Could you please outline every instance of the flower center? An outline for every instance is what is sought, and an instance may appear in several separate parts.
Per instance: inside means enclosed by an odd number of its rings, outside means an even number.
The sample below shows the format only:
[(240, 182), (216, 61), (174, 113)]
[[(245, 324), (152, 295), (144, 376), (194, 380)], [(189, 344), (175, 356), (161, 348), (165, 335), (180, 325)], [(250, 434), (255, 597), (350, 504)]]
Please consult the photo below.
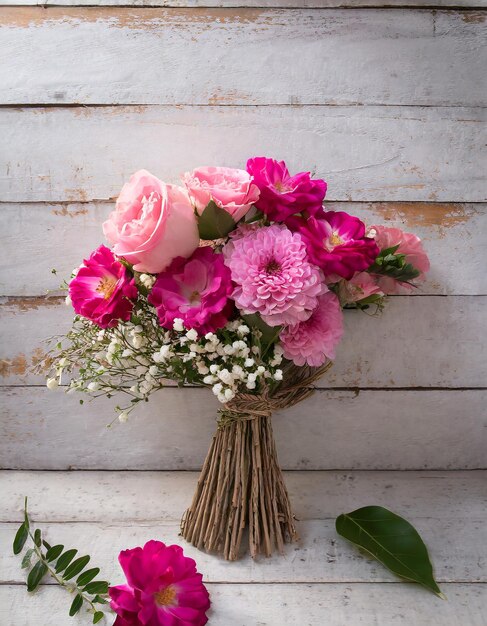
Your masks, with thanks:
[(116, 278), (112, 276), (105, 276), (101, 278), (96, 291), (102, 294), (103, 298), (108, 300), (114, 292), (117, 282)]
[(177, 603), (175, 601), (176, 597), (176, 589), (171, 585), (167, 587), (154, 594), (154, 598), (156, 603), (160, 606), (164, 606), (173, 605)]
[(191, 306), (195, 306), (201, 304), (201, 295), (198, 291), (194, 290), (191, 294), (189, 298), (189, 302)]
[(332, 232), (329, 239), (330, 244), (334, 247), (345, 244), (342, 238), (336, 232)]
[(281, 268), (280, 264), (273, 258), (266, 263), (265, 270), (267, 274), (274, 274), (278, 272)]

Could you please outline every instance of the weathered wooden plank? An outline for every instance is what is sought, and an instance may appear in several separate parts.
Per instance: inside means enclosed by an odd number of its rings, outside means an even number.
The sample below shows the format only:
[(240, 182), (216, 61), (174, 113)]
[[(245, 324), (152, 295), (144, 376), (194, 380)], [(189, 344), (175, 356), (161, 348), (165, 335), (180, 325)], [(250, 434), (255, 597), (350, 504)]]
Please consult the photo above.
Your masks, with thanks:
[(167, 181), (176, 180), (182, 172), (202, 163), (243, 166), (249, 156), (260, 154), (275, 155), (288, 161), (291, 170), (306, 167), (329, 180), (329, 200), (475, 202), (485, 201), (483, 134), (486, 111), (482, 109), (419, 107), (275, 107), (179, 107), (148, 106), (134, 107), (15, 108), (2, 110), (0, 125), (3, 149), (0, 154), (0, 201), (83, 201), (112, 198), (118, 194), (123, 183), (136, 168), (144, 167)]
[[(53, 545), (61, 543), (67, 547), (76, 547), (80, 554), (91, 554), (95, 565), (101, 568), (103, 577), (109, 580), (118, 580), (120, 573), (116, 556), (122, 550), (143, 544), (154, 537), (169, 545), (175, 543), (183, 546), (186, 554), (196, 560), (206, 582), (257, 583), (398, 582), (394, 576), (371, 559), (366, 558), (336, 534), (334, 520), (309, 520), (297, 522), (300, 542), (286, 546), (285, 555), (275, 555), (271, 558), (260, 559), (257, 565), (248, 555), (240, 560), (237, 567), (200, 551), (180, 539), (180, 521), (152, 524), (147, 523), (106, 525), (102, 523), (52, 523), (39, 525), (43, 531), (43, 537)], [(483, 520), (473, 520), (469, 517), (463, 520), (448, 520), (429, 518), (409, 518), (425, 540), (435, 567), (435, 577), (438, 582), (487, 582), (484, 553), (479, 560), (479, 546), (487, 546), (487, 527)], [(19, 568), (19, 557), (12, 554), (11, 545), (19, 523), (0, 524), (0, 547), (4, 556), (0, 583), (21, 583), (25, 581), (25, 573)], [(55, 582), (48, 578), (45, 583)], [(187, 504), (181, 501), (182, 508)]]
[(118, 6), (179, 8), (183, 7), (200, 8), (292, 8), (300, 9), (311, 8), (321, 9), (326, 8), (355, 8), (359, 7), (372, 8), (393, 8), (397, 7), (426, 8), (438, 9), (445, 8), (487, 8), (487, 0), (54, 0), (18, 0), (8, 0), (8, 6), (37, 6), (48, 7), (53, 5), (58, 6), (97, 6), (101, 7)]
[(244, 8), (203, 10), (187, 9), (151, 9), (95, 7), (84, 9), (54, 7), (6, 8), (0, 9), (0, 45), (8, 62), (0, 64), (1, 104), (212, 104), (334, 104), (380, 104), (481, 106), (485, 104), (484, 69), (487, 64), (487, 50), (484, 44), (483, 15), (479, 13), (394, 10), (308, 10), (293, 11)]
[[(485, 387), (487, 339), (484, 330), (487, 306), (487, 296), (457, 296), (445, 297), (426, 296), (422, 297), (391, 297), (382, 315), (372, 315), (358, 311), (345, 311), (345, 330), (334, 365), (320, 381), (320, 387), (398, 388), (411, 387)], [(31, 374), (31, 366), (44, 354), (47, 347), (44, 340), (50, 336), (61, 334), (69, 329), (73, 314), (71, 307), (66, 306), (63, 299), (49, 298), (5, 298), (0, 306), (1, 337), (0, 360), (0, 385), (44, 384), (44, 376)]]
[[(211, 626), (251, 626), (278, 626), (296, 624), (303, 626), (343, 626), (349, 624), (364, 626), (455, 626), (462, 623), (471, 626), (485, 626), (485, 608), (487, 601), (487, 584), (445, 584), (441, 587), (448, 598), (448, 602), (432, 597), (419, 587), (408, 583), (394, 584), (373, 583), (365, 584), (261, 584), (209, 584), (212, 606), (209, 615)], [(59, 587), (43, 586), (40, 591), (28, 597), (23, 586), (2, 585), (0, 589), (0, 619), (6, 624), (18, 626), (49, 626), (66, 623), (76, 626), (86, 626), (88, 616), (82, 612), (71, 618), (67, 617), (70, 599), (66, 592)], [(116, 582), (121, 583), (123, 579), (120, 571)]]
[[(0, 471), (0, 483), (3, 500), (0, 515), (0, 522), (22, 522), (24, 497), (30, 496), (29, 506), (33, 519), (43, 524), (53, 522), (99, 522), (109, 526), (116, 523), (153, 524), (180, 520), (182, 510), (193, 494), (198, 475), (192, 472), (78, 471), (74, 472)], [(332, 519), (344, 511), (349, 511), (373, 502), (399, 512), (406, 517), (464, 520), (466, 515), (473, 520), (483, 519), (487, 508), (486, 471), (416, 471), (404, 472), (370, 471), (292, 471), (285, 473), (285, 479), (296, 516), (299, 520)]]
[[(12, 296), (44, 295), (50, 290), (56, 290), (62, 280), (68, 277), (75, 266), (103, 241), (101, 224), (113, 207), (113, 202), (79, 204), (0, 204), (0, 246), (3, 251), (4, 261), (0, 270), (0, 294)], [(326, 208), (345, 211), (359, 216), (369, 224), (382, 223), (414, 232), (423, 238), (432, 266), (428, 279), (417, 294), (471, 295), (487, 294), (487, 274), (485, 270), (485, 243), (487, 236), (487, 204), (393, 203), (329, 203)], [(452, 259), (462, 258), (462, 263), (451, 263)], [(58, 275), (51, 274), (54, 267)]]
[[(466, 469), (485, 468), (487, 440), (486, 391), (360, 391), (321, 391), (308, 400), (274, 416), (274, 427), (281, 465), (287, 469)], [(42, 388), (2, 387), (1, 391), (4, 414), (1, 427), (0, 448), (1, 467), (17, 469), (108, 469), (167, 470), (200, 469), (216, 426), (217, 402), (208, 390), (169, 388), (159, 393), (123, 426), (118, 423), (108, 430), (105, 425), (114, 418), (114, 401), (101, 400), (80, 406), (78, 398)], [(107, 455), (107, 450), (117, 451)]]

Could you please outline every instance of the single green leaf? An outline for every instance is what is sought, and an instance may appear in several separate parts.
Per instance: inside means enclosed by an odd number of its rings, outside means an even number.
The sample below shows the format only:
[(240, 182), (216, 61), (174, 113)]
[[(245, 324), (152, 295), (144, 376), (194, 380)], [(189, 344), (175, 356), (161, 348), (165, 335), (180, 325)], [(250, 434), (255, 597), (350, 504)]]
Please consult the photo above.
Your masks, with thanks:
[(281, 326), (276, 326), (272, 327), (265, 323), (259, 314), (255, 313), (254, 314), (242, 315), (243, 319), (249, 324), (249, 326), (258, 330), (263, 334), (261, 340), (263, 344), (267, 345), (273, 343), (278, 337), (281, 330)]
[(86, 555), (77, 559), (70, 564), (67, 568), (63, 575), (64, 580), (68, 580), (72, 578), (81, 572), (90, 560), (90, 556)]
[(52, 547), (51, 546), (47, 541), (43, 540), (42, 539), (42, 543), (44, 547), (45, 547), (47, 551), (48, 550)]
[(95, 595), (95, 596), (92, 601), (94, 602), (92, 603), (108, 604), (108, 601), (104, 598), (98, 595)]
[(18, 529), (14, 539), (13, 546), (13, 551), (15, 555), (19, 554), (22, 550), (28, 537), (28, 528), (24, 522)]
[(48, 549), (46, 555), (46, 559), (49, 563), (50, 562), (58, 558), (61, 554), (64, 549), (64, 545), (58, 544)]
[(38, 561), (34, 566), (30, 572), (27, 579), (27, 591), (32, 592), (37, 588), (45, 574), (47, 573), (47, 566), (42, 561)]
[(97, 576), (101, 569), (97, 568), (93, 568), (88, 570), (87, 570), (81, 574), (78, 578), (76, 582), (77, 586), (82, 587), (90, 582)]
[(32, 556), (35, 551), (32, 547), (26, 551), (21, 563), (21, 568), (24, 569), (28, 568), (31, 564), (31, 560)]
[(95, 624), (99, 622), (104, 617), (104, 613), (100, 611), (98, 611), (94, 613), (93, 620), (93, 624)]
[(226, 237), (230, 231), (234, 229), (236, 224), (231, 215), (217, 205), (214, 201), (210, 201), (203, 211), (202, 214), (197, 217), (198, 221), (198, 226), (200, 238), (206, 240), (211, 240)]
[(361, 548), (365, 550), (395, 574), (405, 579), (419, 583), (439, 596), (445, 598), (433, 577), (433, 571), (426, 546), (413, 526), (405, 519), (380, 506), (370, 506), (361, 508), (350, 513), (340, 515), (336, 521), (336, 529), (339, 534)]
[(78, 551), (75, 549), (70, 549), (61, 555), (56, 563), (55, 572), (58, 573), (64, 570), (70, 563)]
[(34, 535), (34, 542), (37, 547), (40, 547), (42, 544), (41, 530), (40, 529), (36, 529)]
[(108, 593), (108, 587), (109, 583), (106, 581), (96, 581), (89, 583), (84, 587), (83, 591), (89, 594), (104, 594)]
[(24, 522), (27, 528), (28, 530), (30, 526), (27, 510), (28, 499), (27, 496), (25, 496), (24, 501)]
[(79, 593), (74, 599), (71, 605), (69, 612), (69, 616), (73, 616), (81, 609), (83, 602), (83, 598)]

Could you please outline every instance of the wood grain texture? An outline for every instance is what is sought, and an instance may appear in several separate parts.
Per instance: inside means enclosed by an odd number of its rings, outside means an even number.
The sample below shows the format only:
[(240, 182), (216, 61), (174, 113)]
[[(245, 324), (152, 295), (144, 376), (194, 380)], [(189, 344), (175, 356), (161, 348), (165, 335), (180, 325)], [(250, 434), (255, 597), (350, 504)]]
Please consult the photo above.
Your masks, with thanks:
[[(342, 626), (351, 624), (363, 626), (456, 626), (463, 624), (470, 626), (485, 626), (485, 607), (487, 603), (487, 584), (442, 584), (442, 588), (449, 602), (433, 598), (418, 586), (406, 583), (398, 584), (371, 583), (367, 584), (354, 583), (346, 584), (323, 584), (277, 584), (272, 585), (226, 584), (210, 584), (208, 587), (213, 605), (209, 615), (211, 626), (280, 626), (284, 624), (304, 626)], [(2, 585), (0, 589), (0, 619), (10, 626), (49, 626), (66, 623), (75, 626), (86, 626), (87, 616), (80, 612), (73, 618), (67, 618), (70, 599), (60, 587), (44, 586), (28, 599), (24, 586)], [(123, 580), (120, 572), (117, 582)]]
[[(280, 463), (286, 469), (300, 470), (305, 469), (473, 469), (486, 467), (487, 432), (486, 391), (322, 391), (295, 407), (275, 414), (273, 423)], [(218, 405), (208, 390), (172, 388), (159, 392), (123, 425), (116, 422), (110, 429), (105, 427), (116, 415), (113, 411), (114, 401), (100, 400), (80, 406), (79, 399), (60, 390), (53, 392), (43, 388), (3, 387), (0, 396), (4, 411), (1, 427), (0, 448), (1, 467), (12, 469), (100, 469), (173, 470), (201, 468), (215, 430)]]
[[(481, 106), (485, 104), (484, 71), (487, 61), (482, 14), (477, 13), (395, 10), (271, 10), (247, 8), (202, 10), (189, 9), (83, 8), (0, 8), (0, 46), (9, 62), (0, 64), (1, 104), (123, 104), (254, 105), (258, 104), (311, 105), (322, 104), (343, 105), (356, 104)], [(382, 63), (387, 58), (387, 72)]]
[[(5, 258), (0, 269), (0, 294), (11, 296), (45, 295), (48, 290), (55, 290), (88, 253), (103, 242), (102, 223), (114, 207), (114, 203), (29, 204), (0, 204), (0, 244)], [(411, 231), (422, 238), (431, 261), (431, 270), (426, 281), (416, 293), (420, 295), (438, 294), (447, 295), (468, 295), (487, 294), (487, 274), (485, 270), (485, 242), (487, 238), (487, 204), (395, 203), (328, 203), (326, 208), (345, 211), (358, 216), (368, 224), (381, 223)], [(451, 258), (462, 259), (461, 263), (451, 263)], [(56, 276), (51, 271), (54, 267), (57, 271)]]
[(109, 199), (117, 196), (122, 185), (135, 170), (143, 167), (169, 182), (178, 180), (180, 173), (204, 162), (242, 167), (250, 155), (265, 154), (285, 159), (292, 170), (308, 168), (329, 181), (328, 200), (471, 202), (483, 202), (486, 196), (483, 178), (485, 155), (483, 148), (487, 111), (479, 108), (381, 107), (231, 107), (166, 107), (162, 106), (122, 107), (97, 107), (4, 109), (0, 117), (0, 132), (3, 139), (0, 155), (0, 201), (83, 201)]
[[(43, 537), (49, 542), (77, 548), (80, 554), (91, 554), (95, 565), (101, 568), (103, 578), (114, 582), (120, 578), (120, 567), (115, 557), (122, 550), (143, 544), (153, 538), (158, 538), (166, 543), (183, 545), (186, 555), (196, 560), (206, 582), (251, 583), (325, 583), (376, 582), (397, 583), (399, 579), (371, 559), (364, 558), (354, 547), (337, 536), (334, 520), (301, 520), (297, 524), (300, 540), (297, 544), (287, 544), (284, 557), (280, 555), (259, 559), (257, 565), (248, 555), (239, 561), (237, 567), (232, 567), (225, 561), (203, 553), (180, 539), (180, 521), (152, 524), (145, 523), (133, 524), (78, 523), (42, 524)], [(487, 546), (487, 527), (482, 520), (446, 520), (429, 518), (408, 518), (428, 544), (429, 552), (435, 565), (435, 577), (438, 582), (487, 582), (486, 553), (479, 558), (479, 545)], [(0, 546), (4, 558), (1, 577), (3, 582), (19, 584), (25, 582), (25, 573), (19, 568), (19, 557), (12, 554), (11, 547), (18, 523), (0, 524)], [(53, 584), (54, 580), (46, 578), (46, 584)]]
[[(459, 296), (445, 297), (426, 296), (422, 297), (391, 297), (382, 315), (371, 315), (358, 311), (345, 311), (345, 330), (334, 365), (319, 382), (320, 388), (339, 387), (378, 388), (431, 387), (455, 387), (466, 388), (485, 387), (487, 342), (484, 330), (487, 307), (487, 296)], [(0, 308), (0, 385), (44, 384), (44, 376), (31, 374), (31, 366), (41, 358), (47, 349), (45, 338), (66, 332), (70, 327), (73, 315), (71, 307), (66, 306), (62, 298), (4, 298)]]
[[(3, 500), (0, 515), (0, 522), (22, 522), (24, 495), (30, 495), (29, 509), (34, 520), (40, 523), (91, 522), (103, 522), (108, 525), (123, 523), (140, 524), (179, 521), (182, 507), (192, 497), (198, 476), (196, 472), (106, 471), (47, 472), (39, 471), (0, 471), (0, 484)], [(373, 502), (399, 512), (406, 517), (463, 520), (467, 511), (472, 520), (484, 519), (487, 506), (486, 471), (421, 471), (399, 472), (375, 471), (292, 471), (284, 474), (296, 516), (301, 520), (317, 520), (334, 519), (338, 513), (355, 509)]]
[(118, 6), (178, 8), (184, 7), (195, 8), (293, 8), (297, 9), (312, 8), (338, 8), (342, 7), (351, 8), (363, 7), (367, 8), (395, 8), (399, 7), (444, 9), (453, 8), (487, 8), (487, 0), (4, 0), (4, 4), (11, 6), (40, 6), (44, 7), (57, 6), (92, 6), (107, 7)]

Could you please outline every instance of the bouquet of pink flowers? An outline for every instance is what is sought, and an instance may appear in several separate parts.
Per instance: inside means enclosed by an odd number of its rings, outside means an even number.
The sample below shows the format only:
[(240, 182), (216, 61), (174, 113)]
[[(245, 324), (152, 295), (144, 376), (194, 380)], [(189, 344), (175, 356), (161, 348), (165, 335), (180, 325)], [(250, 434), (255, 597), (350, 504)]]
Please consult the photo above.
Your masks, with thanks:
[(343, 332), (343, 309), (381, 308), (386, 295), (410, 291), (430, 267), (419, 238), (398, 229), (365, 224), (356, 216), (323, 208), (327, 184), (305, 172), (291, 176), (284, 162), (258, 156), (248, 161), (246, 170), (203, 166), (183, 175), (183, 186), (168, 185), (146, 171), (138, 171), (124, 187), (102, 231), (112, 247), (100, 246), (72, 273), (67, 300), (77, 313), (72, 328), (48, 356), (53, 371), (47, 387), (56, 387), (65, 373), (72, 375), (68, 390), (112, 397), (118, 391), (128, 402), (117, 407), (118, 418), (124, 422), (134, 407), (170, 381), (208, 387), (222, 404), (217, 431), (203, 469), (193, 502), (182, 519), (182, 535), (199, 548), (219, 552), (229, 559), (237, 559), (244, 530), (248, 528), (251, 554), (269, 553), (297, 535), (274, 444), (270, 416), (276, 410), (291, 406), (310, 395), (313, 383), (331, 363)]

